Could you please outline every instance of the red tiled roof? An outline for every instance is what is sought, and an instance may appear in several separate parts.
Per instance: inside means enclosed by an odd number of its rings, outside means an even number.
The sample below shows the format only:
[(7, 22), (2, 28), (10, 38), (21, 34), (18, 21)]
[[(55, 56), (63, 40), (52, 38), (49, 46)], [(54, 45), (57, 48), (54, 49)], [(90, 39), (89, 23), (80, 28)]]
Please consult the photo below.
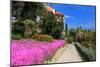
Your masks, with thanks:
[(65, 15), (59, 12), (55, 12), (56, 15), (60, 15), (63, 16)]
[[(46, 6), (47, 10), (51, 12), (55, 11), (54, 10), (52, 7), (48, 6)], [(56, 15), (59, 15), (64, 17), (64, 14), (63, 14), (59, 12), (55, 12)]]
[(49, 6), (46, 6), (48, 11), (54, 12), (53, 11), (54, 9)]

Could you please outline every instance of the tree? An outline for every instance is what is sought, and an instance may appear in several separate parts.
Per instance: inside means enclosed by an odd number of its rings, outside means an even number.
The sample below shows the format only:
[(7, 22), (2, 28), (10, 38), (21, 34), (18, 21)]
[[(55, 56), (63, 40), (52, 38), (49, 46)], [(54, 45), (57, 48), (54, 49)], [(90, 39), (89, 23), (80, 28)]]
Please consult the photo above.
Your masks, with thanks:
[(35, 22), (31, 20), (27, 20), (27, 18), (25, 21), (15, 22), (17, 23), (12, 23), (12, 32), (13, 36), (11, 36), (15, 39), (28, 38), (29, 38), (36, 32), (35, 29)]
[[(20, 18), (24, 20), (26, 19), (30, 19), (35, 21), (37, 15), (41, 15), (43, 12), (44, 10), (45, 12), (45, 8), (43, 3), (30, 2), (15, 2), (15, 1), (11, 4), (13, 4), (12, 7), (13, 5), (12, 11), (15, 17), (16, 15), (17, 19), (21, 19)], [(18, 4), (20, 3), (20, 5)]]
[(60, 38), (61, 33), (63, 30), (63, 22), (57, 22), (57, 20), (54, 14), (53, 13), (49, 13), (44, 19), (42, 26), (42, 31), (43, 33), (51, 35), (55, 38)]
[(65, 26), (65, 30), (67, 33), (68, 30), (68, 26), (66, 22)]
[(46, 34), (51, 34), (53, 30), (53, 29), (55, 26), (57, 21), (55, 17), (51, 12), (50, 14), (49, 14), (44, 18), (43, 23), (41, 29), (42, 27), (42, 32)]

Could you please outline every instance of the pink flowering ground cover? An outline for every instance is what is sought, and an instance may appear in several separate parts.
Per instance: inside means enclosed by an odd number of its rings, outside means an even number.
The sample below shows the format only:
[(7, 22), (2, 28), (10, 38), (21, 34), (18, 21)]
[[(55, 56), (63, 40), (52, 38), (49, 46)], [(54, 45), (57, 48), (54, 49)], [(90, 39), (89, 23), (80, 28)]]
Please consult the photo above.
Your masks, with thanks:
[(65, 41), (63, 40), (53, 40), (55, 41), (48, 43), (50, 42), (42, 42), (30, 39), (26, 39), (28, 40), (12, 40), (12, 44), (11, 49), (12, 53), (11, 51), (11, 66), (16, 66), (27, 65), (40, 64), (44, 64), (44, 61), (47, 60), (51, 59), (55, 53), (59, 48), (64, 46), (65, 45)]

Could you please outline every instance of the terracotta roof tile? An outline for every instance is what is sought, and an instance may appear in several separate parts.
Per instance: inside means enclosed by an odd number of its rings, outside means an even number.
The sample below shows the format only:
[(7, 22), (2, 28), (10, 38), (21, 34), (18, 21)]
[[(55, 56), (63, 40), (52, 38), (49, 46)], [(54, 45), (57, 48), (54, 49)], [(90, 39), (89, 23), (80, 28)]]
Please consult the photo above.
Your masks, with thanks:
[(54, 12), (53, 11), (54, 9), (49, 6), (46, 6), (48, 11)]
[[(48, 6), (46, 6), (47, 10), (51, 12), (55, 11), (54, 10), (52, 7)], [(56, 15), (59, 15), (64, 17), (64, 14), (63, 14), (59, 12), (55, 12)]]
[(56, 15), (60, 15), (63, 16), (65, 15), (59, 12), (55, 12)]

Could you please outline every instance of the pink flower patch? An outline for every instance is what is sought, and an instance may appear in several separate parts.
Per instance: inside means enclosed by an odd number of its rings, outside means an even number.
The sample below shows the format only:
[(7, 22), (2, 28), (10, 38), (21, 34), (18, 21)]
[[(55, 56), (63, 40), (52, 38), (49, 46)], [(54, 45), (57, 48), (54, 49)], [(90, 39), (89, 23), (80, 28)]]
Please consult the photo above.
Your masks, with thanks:
[(11, 60), (12, 58), (11, 62), (11, 66), (15, 66), (28, 65), (39, 64), (43, 64), (45, 60), (52, 58), (55, 52), (61, 47), (65, 45), (65, 41), (63, 40), (54, 40), (54, 41), (50, 43), (46, 42), (42, 42), (33, 40), (12, 40), (12, 44), (11, 51), (12, 49), (11, 56)]

